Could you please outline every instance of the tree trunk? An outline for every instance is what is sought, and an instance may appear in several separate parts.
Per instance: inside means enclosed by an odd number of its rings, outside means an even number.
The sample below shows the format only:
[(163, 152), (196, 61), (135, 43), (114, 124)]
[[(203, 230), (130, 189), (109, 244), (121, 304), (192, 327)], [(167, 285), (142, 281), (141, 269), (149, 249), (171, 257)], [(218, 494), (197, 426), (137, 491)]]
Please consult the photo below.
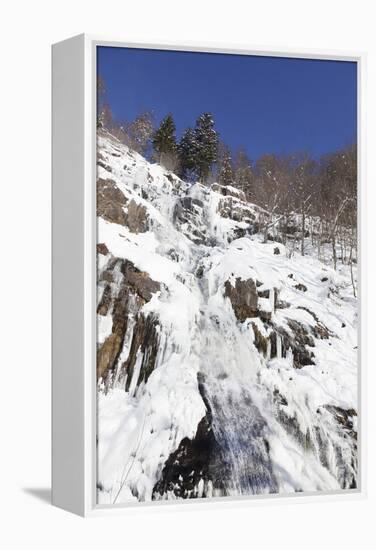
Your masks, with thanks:
[(333, 260), (334, 270), (336, 270), (337, 264), (336, 246), (336, 237), (334, 232), (332, 235), (332, 246)]
[(264, 232), (264, 236), (263, 243), (266, 244), (268, 240), (268, 224), (266, 224), (265, 227)]
[(321, 247), (321, 243), (323, 231), (322, 222), (321, 220), (319, 228), (318, 241), (317, 240), (318, 244), (317, 249), (318, 254), (318, 258), (320, 261)]
[(302, 215), (302, 230), (301, 247), (301, 252), (302, 256), (304, 256), (305, 250), (304, 246), (305, 232), (305, 212), (303, 212)]
[(353, 244), (351, 244), (349, 262), (350, 260), (350, 269), (351, 281), (353, 289), (353, 294), (356, 299), (356, 290), (353, 273), (353, 261), (352, 256), (353, 248)]

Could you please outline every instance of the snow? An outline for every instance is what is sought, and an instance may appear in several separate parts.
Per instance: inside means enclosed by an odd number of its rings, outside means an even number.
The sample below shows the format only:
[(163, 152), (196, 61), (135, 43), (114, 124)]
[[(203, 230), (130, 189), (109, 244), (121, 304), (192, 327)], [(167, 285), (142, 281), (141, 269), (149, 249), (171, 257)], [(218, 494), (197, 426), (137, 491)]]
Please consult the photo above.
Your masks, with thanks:
[[(230, 460), (234, 483), (227, 494), (249, 494), (255, 490), (244, 481), (244, 463), (262, 454), (263, 437), (243, 446), (238, 443), (239, 433), (265, 420), (271, 467), (265, 459), (259, 492), (328, 491), (340, 488), (335, 446), (341, 449), (345, 457), (347, 450), (333, 418), (321, 408), (332, 405), (346, 409), (357, 409), (357, 300), (353, 297), (348, 266), (342, 266), (336, 271), (310, 254), (288, 256), (288, 251), (278, 242), (279, 254), (273, 253), (277, 243), (262, 243), (260, 235), (249, 235), (229, 241), (228, 236), (234, 228), (245, 228), (247, 224), (222, 217), (217, 209), (223, 196), (198, 183), (190, 186), (159, 166), (148, 163), (145, 159), (110, 137), (101, 136), (98, 145), (103, 161), (111, 170), (99, 166), (99, 177), (112, 179), (125, 196), (145, 206), (150, 220), (150, 231), (134, 234), (125, 227), (98, 218), (98, 242), (105, 243), (112, 256), (129, 260), (163, 286), (143, 308), (143, 313), (158, 318), (160, 342), (156, 365), (148, 380), (136, 387), (142, 358), (139, 352), (128, 392), (117, 380), (106, 392), (100, 384), (98, 394), (98, 503), (112, 504), (134, 500), (151, 501), (156, 482), (160, 479), (165, 462), (185, 437), (193, 438), (206, 410), (197, 382), (198, 373), (204, 374), (207, 397), (214, 412), (213, 430), (218, 440), (232, 441), (234, 452)], [(289, 321), (296, 321), (312, 331), (317, 319), (330, 331), (327, 339), (314, 338), (314, 364), (295, 369), (291, 350), (282, 358), (282, 338), (277, 336), (277, 356), (272, 359), (270, 339), (266, 358), (254, 346), (253, 322), (263, 336), (269, 337), (272, 330), (257, 317), (239, 323), (236, 319), (229, 299), (224, 297), (224, 283), (229, 280), (234, 286), (237, 278), (258, 281), (258, 291), (269, 291), (269, 298), (259, 298), (259, 309), (272, 315), (272, 324), (290, 333)], [(187, 228), (178, 228), (174, 222), (174, 211), (177, 200), (186, 195), (203, 202), (201, 221), (215, 243), (193, 244)], [(317, 451), (304, 449), (276, 417), (271, 398), (276, 390), (284, 397), (288, 404), (280, 406), (286, 418), (293, 419), (302, 434), (316, 434), (318, 424), (325, 437), (329, 437), (327, 468), (319, 461)], [(113, 328), (110, 311), (107, 316), (98, 315), (98, 344), (102, 344)], [(133, 324), (129, 323), (119, 364), (128, 356), (133, 334)], [(274, 308), (275, 296), (291, 305), (283, 309)], [(197, 496), (204, 496), (203, 480), (196, 489)], [(100, 256), (99, 272), (104, 268), (106, 260)], [(206, 495), (218, 496), (212, 485)], [(197, 267), (202, 267), (203, 277), (196, 277)], [(298, 289), (296, 285), (304, 285), (306, 291)], [(171, 250), (175, 251), (177, 260), (170, 255)], [(165, 498), (176, 498), (170, 492)]]
[(101, 315), (97, 315), (97, 342), (98, 344), (102, 344), (111, 333), (112, 329), (112, 317), (109, 315), (105, 316)]
[(126, 228), (117, 224), (108, 222), (100, 218), (98, 219), (98, 234), (101, 242), (104, 242), (113, 256), (124, 259), (130, 260), (138, 269), (148, 272), (152, 279), (167, 284), (172, 281), (174, 276), (180, 269), (176, 263), (169, 259), (157, 254), (156, 249), (159, 244), (155, 236), (152, 232), (133, 234)]

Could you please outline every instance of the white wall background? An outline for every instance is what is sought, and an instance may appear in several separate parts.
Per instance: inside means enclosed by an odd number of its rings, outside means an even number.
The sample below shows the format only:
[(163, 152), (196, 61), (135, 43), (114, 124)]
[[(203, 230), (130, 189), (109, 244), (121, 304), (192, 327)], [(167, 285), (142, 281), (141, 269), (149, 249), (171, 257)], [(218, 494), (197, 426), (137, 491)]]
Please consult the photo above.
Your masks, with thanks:
[[(0, 133), (1, 147), (0, 217), (1, 229), (1, 309), (0, 462), (1, 539), (3, 548), (134, 548), (239, 548), (248, 547), (289, 549), (375, 548), (375, 389), (373, 333), (375, 245), (375, 157), (376, 45), (372, 1), (320, 0), (311, 1), (279, 0), (184, 1), (170, 0), (105, 0), (15, 1), (2, 4), (0, 41), (1, 95)], [(368, 398), (369, 498), (358, 502), (335, 502), (253, 506), (177, 511), (155, 509), (127, 512), (119, 516), (82, 520), (50, 506), (44, 500), (50, 477), (50, 133), (50, 44), (81, 32), (107, 35), (131, 41), (216, 41), (257, 46), (368, 51), (367, 131), (368, 135), (368, 252), (369, 284), (366, 299), (369, 311)]]

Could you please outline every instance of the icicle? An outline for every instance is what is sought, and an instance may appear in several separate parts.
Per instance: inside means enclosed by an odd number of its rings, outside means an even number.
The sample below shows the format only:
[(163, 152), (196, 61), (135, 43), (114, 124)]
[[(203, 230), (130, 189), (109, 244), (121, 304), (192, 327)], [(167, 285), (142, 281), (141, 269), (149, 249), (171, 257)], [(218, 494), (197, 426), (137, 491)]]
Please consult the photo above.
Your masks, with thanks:
[(280, 359), (282, 358), (282, 340), (280, 335), (278, 333), (276, 336), (276, 342), (277, 354), (277, 358)]
[(137, 389), (137, 384), (143, 358), (143, 354), (139, 351), (137, 353), (136, 362), (135, 362), (133, 374), (129, 388), (129, 392), (130, 396), (134, 396), (135, 393)]
[(200, 499), (203, 495), (204, 489), (204, 482), (203, 478), (201, 478), (198, 484), (197, 489), (197, 495)]
[(211, 480), (210, 479), (207, 483), (206, 489), (205, 492), (205, 496), (209, 498), (213, 496), (213, 485)]
[(271, 344), (270, 339), (268, 339), (267, 344), (267, 360), (270, 360), (271, 356)]
[(275, 290), (274, 287), (272, 287), (269, 292), (269, 296), (271, 312), (274, 313), (275, 294)]

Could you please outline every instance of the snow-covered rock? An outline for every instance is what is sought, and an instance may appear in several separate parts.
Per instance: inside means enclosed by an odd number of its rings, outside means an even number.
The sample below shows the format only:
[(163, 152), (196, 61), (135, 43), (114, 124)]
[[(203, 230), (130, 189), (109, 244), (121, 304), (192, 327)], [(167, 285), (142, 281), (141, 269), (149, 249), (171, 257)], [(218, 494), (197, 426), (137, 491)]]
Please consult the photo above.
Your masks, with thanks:
[(230, 187), (191, 185), (127, 148), (110, 135), (102, 132), (98, 138), (98, 359), (98, 502), (103, 503), (151, 500), (302, 491), (326, 491), (357, 487), (357, 306), (346, 265), (336, 272), (312, 256), (289, 256), (281, 243), (264, 243), (256, 228), (261, 209), (246, 202), (241, 192)]

